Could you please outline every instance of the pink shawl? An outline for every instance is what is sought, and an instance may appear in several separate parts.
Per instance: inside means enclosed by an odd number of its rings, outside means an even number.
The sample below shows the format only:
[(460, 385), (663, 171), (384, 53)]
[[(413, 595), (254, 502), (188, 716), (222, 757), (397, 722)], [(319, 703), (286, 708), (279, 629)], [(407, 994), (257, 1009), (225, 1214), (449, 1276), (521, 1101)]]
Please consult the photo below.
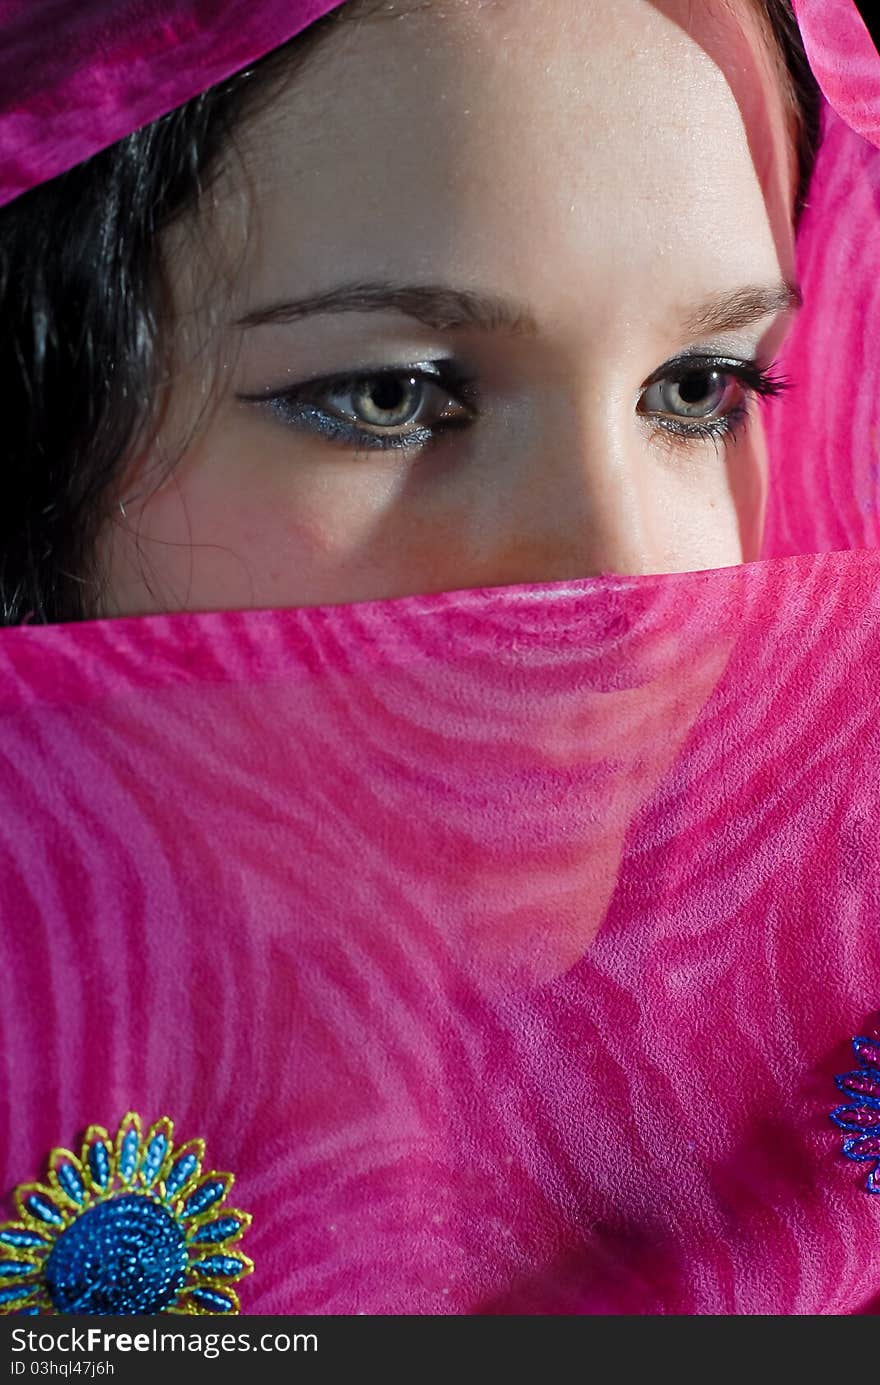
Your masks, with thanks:
[[(880, 60), (850, 0), (799, 0), (797, 10), (811, 64), (824, 90), (823, 141), (798, 244), (806, 306), (786, 346), (781, 368), (798, 383), (768, 414), (774, 482), (763, 559), (739, 568), (459, 591), (337, 606), (136, 618), (0, 630), (0, 1189), (15, 1220), (14, 1187), (41, 1180), (66, 1227), (81, 1214), (71, 1175), (45, 1173), (50, 1149), (79, 1150), (86, 1126), (115, 1131), (127, 1111), (174, 1120), (174, 1142), (205, 1139), (206, 1168), (235, 1173), (234, 1203), (254, 1216), (241, 1245), (255, 1266), (236, 1287), (246, 1314), (843, 1314), (880, 1312), (880, 1050), (868, 1044), (880, 1005), (880, 531)], [(49, 4), (1, 0), (2, 200), (80, 160), (280, 43), (333, 5), (281, 0), (124, 0)], [(46, 9), (70, 36), (44, 53), (33, 28)], [(7, 1312), (39, 1302), (7, 1294)], [(47, 1246), (58, 1231), (37, 1216)]]

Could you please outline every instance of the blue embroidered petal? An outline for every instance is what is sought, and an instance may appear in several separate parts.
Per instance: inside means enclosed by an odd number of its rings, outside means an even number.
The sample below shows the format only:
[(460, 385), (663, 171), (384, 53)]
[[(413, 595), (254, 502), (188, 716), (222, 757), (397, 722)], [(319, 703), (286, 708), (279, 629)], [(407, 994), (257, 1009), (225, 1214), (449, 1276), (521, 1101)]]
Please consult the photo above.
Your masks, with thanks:
[(86, 1199), (86, 1191), (78, 1161), (68, 1151), (56, 1150), (50, 1158), (50, 1180), (70, 1201), (79, 1206), (83, 1206)]
[(863, 1135), (846, 1140), (843, 1146), (843, 1151), (849, 1158), (861, 1160), (873, 1158), (880, 1158), (880, 1137), (873, 1135)]
[(0, 1244), (17, 1248), (38, 1247), (46, 1247), (47, 1243), (44, 1237), (36, 1232), (13, 1225), (8, 1225), (0, 1228)]
[(199, 1215), (225, 1196), (227, 1189), (226, 1181), (217, 1178), (206, 1181), (187, 1197), (182, 1211), (185, 1217), (191, 1217)]
[(34, 1285), (13, 1285), (15, 1286), (0, 1287), (0, 1305), (4, 1305), (14, 1303), (20, 1303), (27, 1299), (34, 1291)]
[(165, 1180), (165, 1189), (166, 1197), (171, 1198), (176, 1196), (193, 1177), (197, 1176), (201, 1165), (199, 1154), (195, 1151), (188, 1149), (178, 1157), (172, 1165), (168, 1175)]
[(229, 1295), (215, 1289), (201, 1288), (191, 1290), (189, 1297), (206, 1310), (213, 1313), (226, 1313), (235, 1311), (236, 1300)]
[(880, 1071), (875, 1074), (873, 1069), (861, 1069), (856, 1071), (840, 1075), (835, 1078), (835, 1083), (844, 1094), (857, 1096), (862, 1103), (880, 1109)]
[(191, 1268), (211, 1278), (229, 1278), (239, 1277), (247, 1270), (247, 1262), (242, 1258), (229, 1255), (216, 1255), (194, 1262)]
[(108, 1146), (104, 1141), (97, 1141), (89, 1146), (87, 1158), (89, 1169), (93, 1183), (101, 1190), (105, 1189), (109, 1181), (111, 1172), (111, 1157)]
[(231, 1215), (224, 1217), (220, 1217), (198, 1227), (190, 1238), (191, 1244), (196, 1245), (215, 1244), (227, 1240), (241, 1232), (247, 1223), (242, 1219)]
[(880, 1133), (880, 1110), (870, 1107), (860, 1106), (840, 1106), (831, 1112), (831, 1118), (840, 1128), (850, 1130), (859, 1130), (865, 1133)]
[(24, 1208), (33, 1216), (48, 1225), (59, 1227), (64, 1227), (64, 1219), (56, 1206), (48, 1197), (38, 1193), (32, 1193), (23, 1202)]
[(853, 1047), (857, 1060), (867, 1065), (880, 1069), (880, 1040), (863, 1037), (857, 1037), (853, 1039)]
[(117, 1138), (117, 1170), (120, 1180), (125, 1184), (131, 1184), (137, 1170), (140, 1147), (140, 1123), (134, 1112), (129, 1114), (120, 1126)]
[(147, 1147), (141, 1167), (141, 1175), (145, 1186), (151, 1187), (158, 1176), (164, 1162), (171, 1143), (163, 1132), (154, 1136)]

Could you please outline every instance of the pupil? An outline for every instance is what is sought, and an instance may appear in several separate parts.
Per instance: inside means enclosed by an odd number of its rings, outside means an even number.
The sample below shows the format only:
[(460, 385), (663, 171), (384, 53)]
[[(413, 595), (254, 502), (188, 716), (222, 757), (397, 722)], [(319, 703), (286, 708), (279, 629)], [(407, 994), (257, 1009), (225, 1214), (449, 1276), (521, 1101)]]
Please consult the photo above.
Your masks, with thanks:
[(718, 372), (704, 372), (686, 378), (680, 381), (677, 386), (678, 392), (684, 403), (690, 405), (698, 403), (705, 398), (717, 384)]
[(370, 392), (370, 398), (375, 408), (384, 411), (393, 411), (399, 408), (406, 395), (406, 387), (398, 380), (391, 378), (383, 378), (376, 382)]

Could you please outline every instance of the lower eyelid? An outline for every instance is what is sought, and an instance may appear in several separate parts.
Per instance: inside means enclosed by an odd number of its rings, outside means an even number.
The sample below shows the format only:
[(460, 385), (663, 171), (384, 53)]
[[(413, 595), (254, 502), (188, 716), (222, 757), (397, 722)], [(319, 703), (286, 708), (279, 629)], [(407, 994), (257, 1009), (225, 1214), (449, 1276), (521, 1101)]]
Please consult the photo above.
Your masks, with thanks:
[(278, 399), (271, 402), (273, 411), (282, 423), (313, 437), (336, 442), (352, 449), (366, 449), (374, 451), (403, 450), (407, 447), (424, 446), (430, 439), (430, 430), (415, 428), (407, 435), (401, 435), (374, 433), (341, 416), (308, 404), (292, 408), (287, 401)]
[(714, 445), (735, 441), (750, 421), (750, 411), (747, 403), (742, 403), (715, 419), (703, 423), (687, 424), (669, 417), (644, 415), (645, 419), (651, 422), (652, 430), (663, 441), (675, 446), (691, 446), (713, 441)]

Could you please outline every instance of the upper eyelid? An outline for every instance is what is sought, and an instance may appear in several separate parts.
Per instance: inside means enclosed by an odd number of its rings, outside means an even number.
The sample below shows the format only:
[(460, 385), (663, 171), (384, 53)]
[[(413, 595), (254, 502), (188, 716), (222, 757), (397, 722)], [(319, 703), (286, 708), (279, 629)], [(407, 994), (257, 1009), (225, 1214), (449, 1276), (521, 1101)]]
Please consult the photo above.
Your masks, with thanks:
[[(322, 405), (321, 396), (351, 388), (358, 381), (374, 379), (380, 376), (416, 376), (424, 384), (431, 385), (442, 395), (455, 401), (473, 423), (479, 415), (482, 393), (474, 375), (447, 357), (438, 360), (341, 372), (315, 377), (263, 393), (255, 394), (239, 393), (236, 397), (243, 402), (269, 405), (290, 402), (295, 406), (318, 398), (318, 408)], [(330, 415), (344, 418), (356, 428), (344, 410), (341, 415)], [(361, 431), (368, 435), (369, 429), (364, 425)], [(453, 426), (450, 420), (446, 426)]]
[(710, 368), (731, 373), (739, 372), (755, 372), (761, 369), (756, 360), (736, 357), (717, 352), (703, 351), (685, 353), (667, 360), (642, 382), (640, 389), (644, 390), (659, 380), (667, 378), (670, 373), (684, 372), (689, 370), (695, 373)]
[(403, 366), (401, 367), (385, 367), (374, 370), (341, 373), (329, 376), (318, 377), (291, 387), (291, 391), (304, 390), (318, 386), (324, 389), (334, 386), (338, 388), (351, 385), (364, 380), (372, 380), (384, 376), (418, 378), (423, 384), (429, 384), (441, 389), (448, 388), (451, 392), (454, 388), (454, 382), (448, 381), (440, 374), (424, 371), (418, 367)]
[(329, 374), (313, 376), (306, 379), (255, 393), (240, 393), (236, 396), (242, 400), (253, 402), (267, 401), (285, 395), (290, 395), (318, 386), (322, 387), (347, 385), (358, 381), (374, 379), (382, 375), (398, 376), (405, 375), (416, 376), (424, 381), (442, 387), (451, 383), (441, 371), (429, 371), (424, 367), (435, 362), (420, 362), (390, 366), (384, 365), (371, 368), (341, 371)]

